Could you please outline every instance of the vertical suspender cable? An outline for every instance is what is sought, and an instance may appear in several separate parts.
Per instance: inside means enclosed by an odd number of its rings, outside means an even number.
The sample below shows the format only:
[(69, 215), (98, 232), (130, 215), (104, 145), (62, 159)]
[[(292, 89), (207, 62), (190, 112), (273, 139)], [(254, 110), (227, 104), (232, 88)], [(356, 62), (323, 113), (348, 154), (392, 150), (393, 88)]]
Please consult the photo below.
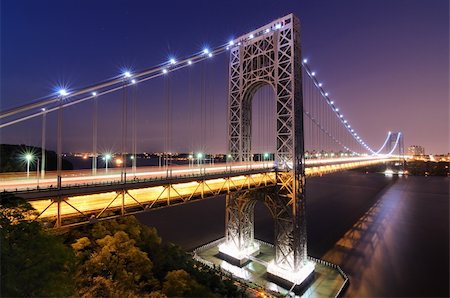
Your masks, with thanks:
[(132, 92), (133, 116), (133, 145), (132, 166), (132, 170), (134, 175), (136, 175), (137, 165), (137, 92), (138, 94), (137, 86), (134, 86)]
[(121, 180), (122, 182), (126, 182), (126, 150), (127, 128), (127, 107), (128, 87), (127, 89), (126, 84), (124, 81), (123, 90), (122, 111), (122, 134), (121, 151), (122, 167), (121, 176)]
[(58, 111), (57, 120), (57, 186), (59, 190), (61, 188), (62, 176), (62, 131), (63, 111), (62, 104), (63, 98), (60, 98)]
[(167, 164), (168, 140), (168, 133), (169, 135), (168, 128), (168, 119), (169, 115), (168, 110), (169, 110), (168, 105), (168, 93), (167, 95), (168, 75), (164, 77), (163, 85), (163, 89), (165, 108), (165, 130), (164, 143), (163, 162), (163, 167), (166, 168)]
[(45, 173), (46, 155), (45, 146), (46, 148), (46, 113), (44, 108), (44, 112), (42, 115), (42, 130), (41, 149), (41, 178), (43, 178), (45, 177)]
[[(189, 104), (188, 111), (188, 125), (187, 127), (189, 128), (190, 134), (195, 135), (195, 130), (193, 126), (193, 115), (194, 103), (192, 93), (192, 79), (191, 68), (188, 68), (188, 106)], [(189, 150), (192, 155), (194, 152), (194, 139), (192, 136), (190, 139), (190, 146)]]
[(92, 173), (94, 176), (97, 172), (97, 139), (98, 131), (97, 127), (98, 123), (98, 100), (96, 95), (93, 100), (93, 138), (92, 147), (93, 145), (92, 154)]

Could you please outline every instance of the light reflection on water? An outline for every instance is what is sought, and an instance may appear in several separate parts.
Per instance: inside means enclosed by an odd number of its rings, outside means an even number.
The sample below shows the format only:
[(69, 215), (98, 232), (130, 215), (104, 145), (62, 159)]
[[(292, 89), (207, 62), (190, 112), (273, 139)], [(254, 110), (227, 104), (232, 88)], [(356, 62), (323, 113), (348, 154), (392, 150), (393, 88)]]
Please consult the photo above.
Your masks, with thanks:
[[(348, 230), (332, 249), (325, 254), (324, 259), (339, 264), (350, 277), (350, 287), (346, 293), (348, 297), (387, 296), (448, 296), (448, 195), (443, 188), (448, 182), (448, 178), (442, 177), (441, 187), (427, 187), (425, 177), (401, 177), (380, 196), (379, 200)], [(433, 220), (434, 216), (441, 220)], [(418, 246), (424, 247), (418, 250)]]

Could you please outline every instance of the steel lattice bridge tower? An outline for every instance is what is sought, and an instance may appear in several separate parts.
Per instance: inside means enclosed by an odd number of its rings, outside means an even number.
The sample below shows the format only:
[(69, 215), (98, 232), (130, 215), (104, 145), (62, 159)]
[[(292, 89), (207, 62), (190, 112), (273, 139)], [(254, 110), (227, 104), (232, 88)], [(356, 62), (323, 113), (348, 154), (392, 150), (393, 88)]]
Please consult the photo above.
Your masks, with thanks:
[[(275, 224), (275, 261), (269, 264), (267, 272), (299, 285), (315, 268), (307, 259), (307, 241), (304, 191), (305, 183), (302, 84), (300, 33), (300, 24), (298, 18), (290, 14), (239, 38), (237, 43), (230, 50), (229, 78), (228, 143), (230, 155), (234, 161), (251, 161), (252, 111), (252, 99), (257, 90), (264, 85), (270, 85), (276, 93), (276, 151), (275, 155), (276, 175), (276, 186), (227, 194), (226, 203), (226, 242), (219, 247), (221, 252), (237, 260), (241, 264), (247, 260), (249, 255), (256, 255), (259, 251), (259, 246), (254, 240), (254, 207), (257, 200), (263, 201), (272, 214)], [(257, 34), (271, 32), (270, 34)]]

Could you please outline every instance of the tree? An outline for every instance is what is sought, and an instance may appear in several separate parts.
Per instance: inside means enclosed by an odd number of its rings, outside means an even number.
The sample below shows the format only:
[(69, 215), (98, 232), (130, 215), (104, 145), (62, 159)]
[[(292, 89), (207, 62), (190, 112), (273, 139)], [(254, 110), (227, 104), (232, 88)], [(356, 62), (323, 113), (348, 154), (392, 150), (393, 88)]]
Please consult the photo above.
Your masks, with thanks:
[[(133, 216), (128, 216), (84, 226), (70, 231), (65, 241), (70, 244), (76, 252), (78, 263), (77, 283), (79, 296), (120, 296), (161, 297), (177, 295), (182, 296), (214, 296), (214, 294), (221, 296), (236, 297), (242, 294), (232, 281), (222, 279), (222, 277), (212, 270), (204, 268), (192, 260), (190, 256), (178, 246), (170, 243), (162, 243), (155, 228), (150, 228), (143, 225)], [(136, 263), (131, 273), (139, 273), (137, 278), (128, 278), (132, 276), (129, 269), (119, 259), (124, 260), (125, 263)], [(146, 264), (145, 257), (150, 261), (150, 269)], [(176, 290), (182, 285), (186, 286), (181, 291)], [(161, 290), (161, 285), (166, 286)]]
[[(92, 243), (87, 237), (78, 239), (72, 246), (77, 252), (77, 256), (80, 260), (80, 264), (77, 271), (76, 280), (81, 295), (94, 291), (97, 287), (101, 289), (108, 279), (109, 285), (114, 285), (115, 291), (120, 291), (134, 295), (151, 291), (159, 287), (159, 282), (153, 277), (152, 270), (153, 265), (146, 253), (141, 251), (135, 244), (135, 240), (129, 238), (128, 234), (123, 231), (118, 231), (112, 236), (108, 235)], [(98, 277), (102, 277), (100, 285)]]
[(150, 228), (143, 225), (133, 216), (129, 216), (121, 218), (99, 222), (92, 225), (86, 225), (72, 230), (68, 233), (66, 242), (71, 244), (81, 238), (86, 237), (95, 242), (95, 240), (103, 238), (108, 235), (112, 236), (119, 231), (123, 231), (132, 239), (136, 241), (136, 246), (150, 255), (156, 250), (158, 249), (161, 244), (161, 238), (159, 237), (155, 228)]
[(194, 279), (184, 270), (181, 269), (168, 272), (165, 278), (165, 283), (164, 281), (162, 292), (169, 297), (209, 297), (214, 296), (208, 289), (201, 285)]
[(24, 200), (8, 193), (0, 194), (0, 229), (1, 273), (1, 297), (47, 296), (67, 296), (73, 293), (74, 285), (71, 277), (73, 273), (74, 263), (74, 256), (72, 250), (64, 245), (62, 240), (59, 236), (53, 235), (44, 230), (40, 224), (31, 220), (35, 214), (35, 210)]

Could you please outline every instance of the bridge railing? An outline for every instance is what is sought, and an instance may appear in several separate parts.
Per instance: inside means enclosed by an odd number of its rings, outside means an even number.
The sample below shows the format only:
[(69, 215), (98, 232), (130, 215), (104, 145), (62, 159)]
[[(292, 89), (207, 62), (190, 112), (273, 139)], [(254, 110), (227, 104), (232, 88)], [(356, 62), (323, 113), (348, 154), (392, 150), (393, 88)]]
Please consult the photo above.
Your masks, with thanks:
[[(226, 176), (231, 174), (236, 175), (252, 172), (261, 172), (274, 171), (274, 167), (266, 167), (262, 168), (234, 169), (229, 168), (229, 170), (221, 171), (201, 171), (197, 173), (182, 174), (172, 175), (171, 170), (165, 175), (142, 178), (135, 177), (121, 181), (120, 179), (103, 181), (97, 181), (82, 183), (69, 183), (65, 182), (61, 187), (61, 189), (74, 189), (79, 188), (103, 186), (126, 185), (130, 186), (134, 184), (147, 183), (145, 182), (163, 181), (187, 178), (202, 178), (221, 175)], [(51, 190), (57, 190), (59, 189), (56, 184), (45, 187), (41, 187), (37, 184), (36, 187), (12, 188), (3, 188), (3, 191), (21, 192), (26, 191), (45, 192)]]

